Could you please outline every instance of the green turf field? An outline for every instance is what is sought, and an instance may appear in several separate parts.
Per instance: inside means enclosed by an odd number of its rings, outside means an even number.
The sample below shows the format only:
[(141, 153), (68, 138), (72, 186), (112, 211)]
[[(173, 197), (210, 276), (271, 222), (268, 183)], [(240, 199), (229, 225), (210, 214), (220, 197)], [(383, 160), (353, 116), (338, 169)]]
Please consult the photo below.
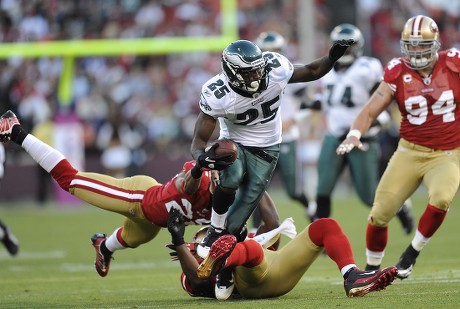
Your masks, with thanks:
[[(110, 233), (124, 221), (121, 216), (87, 206), (60, 207), (52, 203), (41, 207), (31, 202), (12, 203), (4, 202), (0, 204), (0, 216), (10, 227), (19, 239), (21, 247), (18, 257), (12, 258), (0, 246), (0, 308), (233, 308), (237, 306), (243, 308), (460, 308), (460, 246), (458, 225), (460, 221), (460, 201), (457, 197), (443, 225), (422, 253), (411, 277), (405, 281), (397, 280), (386, 290), (368, 295), (362, 298), (348, 299), (345, 295), (342, 278), (336, 266), (328, 257), (322, 256), (315, 262), (294, 290), (280, 298), (261, 300), (235, 300), (224, 302), (209, 299), (189, 297), (180, 287), (179, 279), (180, 269), (178, 262), (170, 262), (165, 243), (169, 242), (169, 234), (166, 229), (150, 243), (134, 250), (117, 251), (110, 272), (106, 278), (99, 277), (93, 267), (94, 253), (89, 239), (94, 232)], [(333, 217), (338, 220), (349, 237), (353, 247), (358, 266), (364, 267), (365, 230), (368, 211), (351, 193), (349, 197), (336, 198), (333, 208)], [(384, 262), (385, 266), (395, 263), (412, 238), (403, 234), (398, 221), (393, 219), (390, 226), (390, 238)], [(299, 232), (307, 223), (299, 206), (290, 204), (282, 191), (271, 192), (282, 218), (293, 216)], [(414, 198), (414, 210), (418, 218), (425, 207), (425, 195), (422, 190)], [(197, 227), (191, 227), (186, 231), (190, 239)]]

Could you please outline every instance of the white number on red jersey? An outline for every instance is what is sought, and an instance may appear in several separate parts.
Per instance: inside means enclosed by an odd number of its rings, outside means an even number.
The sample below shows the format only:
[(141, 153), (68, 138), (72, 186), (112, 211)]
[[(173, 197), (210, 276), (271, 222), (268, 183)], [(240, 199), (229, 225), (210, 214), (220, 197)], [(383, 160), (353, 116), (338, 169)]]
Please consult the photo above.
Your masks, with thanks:
[[(405, 100), (405, 105), (406, 109), (409, 114), (407, 117), (408, 120), (411, 124), (418, 125), (425, 123), (428, 115), (428, 106), (426, 98), (420, 95), (416, 96), (410, 97)], [(434, 115), (443, 115), (443, 122), (451, 122), (455, 120), (455, 116), (454, 113), (456, 105), (454, 102), (453, 90), (446, 90), (448, 91), (443, 91), (440, 97), (431, 107), (432, 111)]]
[[(170, 209), (174, 207), (175, 208), (179, 210), (183, 215), (183, 216), (189, 220), (192, 220), (193, 216), (192, 210), (192, 206), (190, 202), (189, 201), (185, 199), (181, 199), (181, 200), (183, 207), (176, 202), (175, 200), (165, 203), (166, 208), (169, 214)], [(183, 208), (184, 207), (186, 211), (186, 213), (184, 213)]]

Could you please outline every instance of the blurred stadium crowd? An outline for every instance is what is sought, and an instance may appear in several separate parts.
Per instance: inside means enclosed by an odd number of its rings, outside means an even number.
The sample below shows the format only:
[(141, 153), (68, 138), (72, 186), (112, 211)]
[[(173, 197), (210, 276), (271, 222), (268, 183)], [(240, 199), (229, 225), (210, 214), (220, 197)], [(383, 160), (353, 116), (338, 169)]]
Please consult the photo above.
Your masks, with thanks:
[[(0, 59), (0, 99), (2, 111), (13, 110), (29, 130), (41, 128), (61, 114), (73, 113), (83, 126), (85, 152), (101, 154), (108, 146), (120, 144), (132, 152), (129, 160), (136, 160), (140, 167), (149, 154), (161, 152), (167, 147), (169, 153), (178, 153), (188, 156), (190, 141), (195, 118), (199, 110), (198, 101), (202, 84), (220, 70), (220, 53), (186, 53), (157, 56), (144, 56), (126, 55), (118, 57), (98, 57), (78, 58), (73, 84), (73, 96), (70, 109), (58, 103), (57, 90), (63, 60), (58, 58), (22, 59)], [(89, 39), (220, 35), (220, 1), (210, 0), (181, 1), (177, 0), (150, 1), (140, 0), (67, 0), (1, 0), (0, 5), (0, 42), (11, 42)], [(417, 14), (426, 14), (436, 20), (441, 30), (443, 49), (460, 44), (460, 0), (443, 1), (413, 0), (370, 0), (342, 1), (314, 0), (317, 46), (312, 46), (318, 55), (323, 54), (329, 46), (328, 36), (333, 26), (342, 22), (355, 23), (365, 33), (367, 54), (381, 59), (384, 63), (394, 56), (400, 56), (399, 45), (400, 31), (407, 18)], [(299, 57), (297, 16), (298, 0), (287, 1), (275, 0), (239, 0), (238, 5), (238, 25), (240, 38), (254, 40), (260, 32), (270, 30), (278, 31), (290, 41), (285, 55), (294, 61)], [(321, 128), (313, 133), (309, 132), (302, 138), (317, 140), (321, 138)]]

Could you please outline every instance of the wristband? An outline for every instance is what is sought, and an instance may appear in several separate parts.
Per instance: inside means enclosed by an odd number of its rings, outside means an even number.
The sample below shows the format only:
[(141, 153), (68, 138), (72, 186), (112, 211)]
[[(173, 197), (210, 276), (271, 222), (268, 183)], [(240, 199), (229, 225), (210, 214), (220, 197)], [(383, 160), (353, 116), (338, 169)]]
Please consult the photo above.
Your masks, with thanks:
[(200, 178), (202, 174), (202, 170), (201, 168), (197, 163), (190, 171), (191, 175), (194, 179), (198, 179)]
[(351, 129), (353, 130), (350, 130), (346, 137), (348, 138), (349, 137), (353, 136), (357, 138), (358, 140), (360, 139), (362, 135), (360, 131), (356, 129)]

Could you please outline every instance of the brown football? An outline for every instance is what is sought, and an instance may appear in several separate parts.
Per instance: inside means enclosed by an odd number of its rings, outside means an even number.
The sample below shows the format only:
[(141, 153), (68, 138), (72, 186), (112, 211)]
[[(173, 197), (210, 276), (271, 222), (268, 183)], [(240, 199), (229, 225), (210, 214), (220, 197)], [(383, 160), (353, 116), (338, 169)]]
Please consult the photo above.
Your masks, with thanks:
[(219, 144), (219, 145), (215, 150), (215, 154), (218, 155), (216, 156), (232, 154), (230, 161), (232, 162), (236, 160), (238, 155), (238, 151), (237, 147), (233, 141), (229, 139), (220, 139), (215, 142)]

